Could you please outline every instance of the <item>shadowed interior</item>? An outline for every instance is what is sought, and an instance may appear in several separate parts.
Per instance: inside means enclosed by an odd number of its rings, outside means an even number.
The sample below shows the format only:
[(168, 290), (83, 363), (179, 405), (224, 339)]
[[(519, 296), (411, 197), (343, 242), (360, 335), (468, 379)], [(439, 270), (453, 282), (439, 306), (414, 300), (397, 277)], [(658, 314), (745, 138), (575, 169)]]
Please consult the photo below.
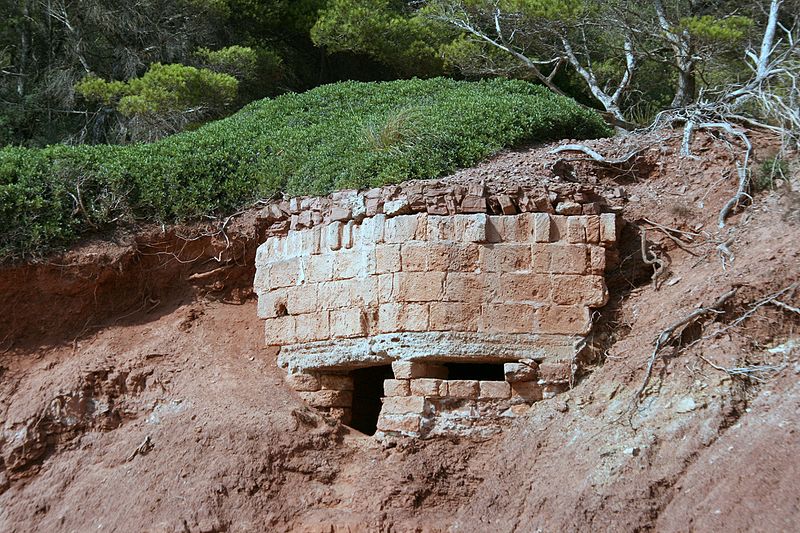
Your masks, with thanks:
[(505, 381), (504, 368), (503, 363), (445, 363), (444, 365), (448, 370), (448, 380), (468, 380), (491, 381)]
[(383, 384), (384, 380), (393, 378), (393, 373), (390, 365), (383, 365), (358, 369), (351, 372), (353, 380), (353, 395), (351, 427), (367, 435), (373, 435), (376, 431), (377, 422), (382, 405), (381, 399), (383, 395)]

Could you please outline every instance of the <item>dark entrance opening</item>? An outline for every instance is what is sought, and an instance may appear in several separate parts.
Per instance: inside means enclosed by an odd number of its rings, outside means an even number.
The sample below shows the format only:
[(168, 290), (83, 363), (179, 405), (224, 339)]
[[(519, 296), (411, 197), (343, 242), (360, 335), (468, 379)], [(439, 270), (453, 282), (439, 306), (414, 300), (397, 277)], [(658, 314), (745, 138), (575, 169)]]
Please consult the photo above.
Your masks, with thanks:
[(504, 367), (502, 363), (445, 363), (444, 365), (448, 370), (448, 380), (468, 380), (491, 381), (505, 381)]
[(385, 379), (392, 379), (394, 376), (390, 365), (383, 365), (363, 368), (352, 371), (353, 385), (352, 421), (349, 426), (367, 435), (373, 435), (376, 431), (377, 422), (382, 405), (381, 399), (383, 395), (383, 383)]

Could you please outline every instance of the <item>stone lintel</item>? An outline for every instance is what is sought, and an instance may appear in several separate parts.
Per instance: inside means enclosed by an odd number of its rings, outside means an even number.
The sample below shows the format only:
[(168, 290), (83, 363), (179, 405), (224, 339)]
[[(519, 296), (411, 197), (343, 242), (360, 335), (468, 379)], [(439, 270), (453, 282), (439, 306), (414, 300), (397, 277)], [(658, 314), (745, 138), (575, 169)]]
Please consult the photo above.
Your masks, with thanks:
[(478, 363), (493, 362), (500, 363), (525, 359), (552, 362), (571, 361), (584, 347), (585, 341), (583, 337), (575, 336), (539, 334), (499, 334), (452, 332), (402, 332), (351, 339), (341, 339), (283, 346), (278, 357), (278, 365), (292, 373), (332, 370), (340, 371), (390, 363), (397, 360), (419, 360), (427, 363), (438, 362), (471, 362)]

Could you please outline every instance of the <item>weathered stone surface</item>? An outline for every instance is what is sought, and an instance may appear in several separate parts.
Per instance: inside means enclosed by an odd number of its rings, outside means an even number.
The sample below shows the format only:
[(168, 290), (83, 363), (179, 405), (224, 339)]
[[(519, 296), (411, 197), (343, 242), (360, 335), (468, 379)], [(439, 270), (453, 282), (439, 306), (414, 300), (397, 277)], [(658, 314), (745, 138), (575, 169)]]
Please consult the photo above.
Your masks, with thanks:
[(422, 427), (421, 423), (423, 419), (417, 415), (394, 416), (382, 414), (379, 418), (377, 424), (377, 429), (382, 432), (393, 433), (409, 436), (418, 436)]
[(383, 381), (384, 396), (388, 397), (401, 396), (410, 396), (410, 379), (388, 379)]
[(413, 361), (393, 361), (391, 365), (396, 379), (407, 379), (432, 378), (445, 379), (447, 376), (447, 368), (441, 365), (417, 362)]
[(468, 303), (452, 302), (436, 302), (430, 304), (430, 314), (429, 329), (433, 331), (453, 331), (474, 332), (478, 330), (479, 319), (481, 310), (480, 305)]
[(387, 397), (383, 399), (383, 412), (387, 414), (394, 414), (398, 415), (407, 414), (423, 414), (426, 410), (427, 403), (424, 397), (418, 396), (408, 396), (404, 397), (394, 396), (392, 397)]
[(582, 214), (582, 209), (581, 205), (575, 202), (561, 202), (556, 206), (555, 210), (557, 214), (562, 215), (578, 215)]
[(535, 213), (533, 221), (533, 238), (535, 242), (542, 243), (550, 242), (551, 228), (551, 219), (549, 214), (545, 213)]
[(600, 240), (604, 243), (610, 244), (616, 242), (616, 215), (612, 213), (605, 213), (600, 215)]
[(477, 399), (480, 395), (480, 386), (478, 381), (472, 380), (448, 380), (448, 396), (453, 398), (472, 399)]
[(539, 375), (538, 370), (538, 365), (535, 361), (529, 360), (525, 360), (525, 362), (513, 362), (504, 364), (504, 374), (507, 382), (512, 383), (534, 381), (538, 380)]
[(328, 374), (321, 374), (319, 378), (319, 382), (322, 389), (327, 390), (332, 390), (353, 391), (353, 381), (352, 377), (346, 375)]
[(543, 387), (534, 381), (523, 381), (521, 382), (515, 382), (510, 384), (512, 394), (512, 398), (519, 398), (527, 402), (535, 402), (543, 399)]
[(485, 399), (503, 399), (511, 397), (511, 391), (510, 384), (505, 381), (479, 381), (479, 387), (480, 393), (478, 398)]
[(334, 390), (321, 390), (313, 392), (300, 392), (298, 393), (305, 402), (314, 407), (351, 407), (352, 403), (352, 392), (348, 391)]
[(321, 384), (318, 375), (301, 373), (297, 374), (290, 373), (286, 375), (285, 380), (288, 386), (294, 390), (300, 392), (311, 392), (320, 390)]
[(390, 217), (407, 214), (411, 212), (409, 202), (407, 198), (403, 197), (396, 200), (391, 201), (387, 201), (384, 205), (383, 210), (384, 214)]
[(442, 383), (442, 379), (426, 378), (410, 379), (410, 388), (412, 396), (436, 397), (440, 397), (440, 388)]

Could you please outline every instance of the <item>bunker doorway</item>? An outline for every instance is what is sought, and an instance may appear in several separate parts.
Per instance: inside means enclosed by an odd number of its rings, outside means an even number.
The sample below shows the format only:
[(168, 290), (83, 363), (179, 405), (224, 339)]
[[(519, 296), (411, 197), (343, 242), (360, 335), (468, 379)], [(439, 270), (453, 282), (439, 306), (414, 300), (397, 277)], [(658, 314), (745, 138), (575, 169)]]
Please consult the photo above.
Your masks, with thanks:
[(382, 365), (357, 369), (351, 372), (353, 383), (353, 391), (351, 427), (367, 435), (374, 435), (377, 428), (377, 421), (382, 407), (383, 387), (384, 380), (393, 378), (393, 373), (390, 365)]

